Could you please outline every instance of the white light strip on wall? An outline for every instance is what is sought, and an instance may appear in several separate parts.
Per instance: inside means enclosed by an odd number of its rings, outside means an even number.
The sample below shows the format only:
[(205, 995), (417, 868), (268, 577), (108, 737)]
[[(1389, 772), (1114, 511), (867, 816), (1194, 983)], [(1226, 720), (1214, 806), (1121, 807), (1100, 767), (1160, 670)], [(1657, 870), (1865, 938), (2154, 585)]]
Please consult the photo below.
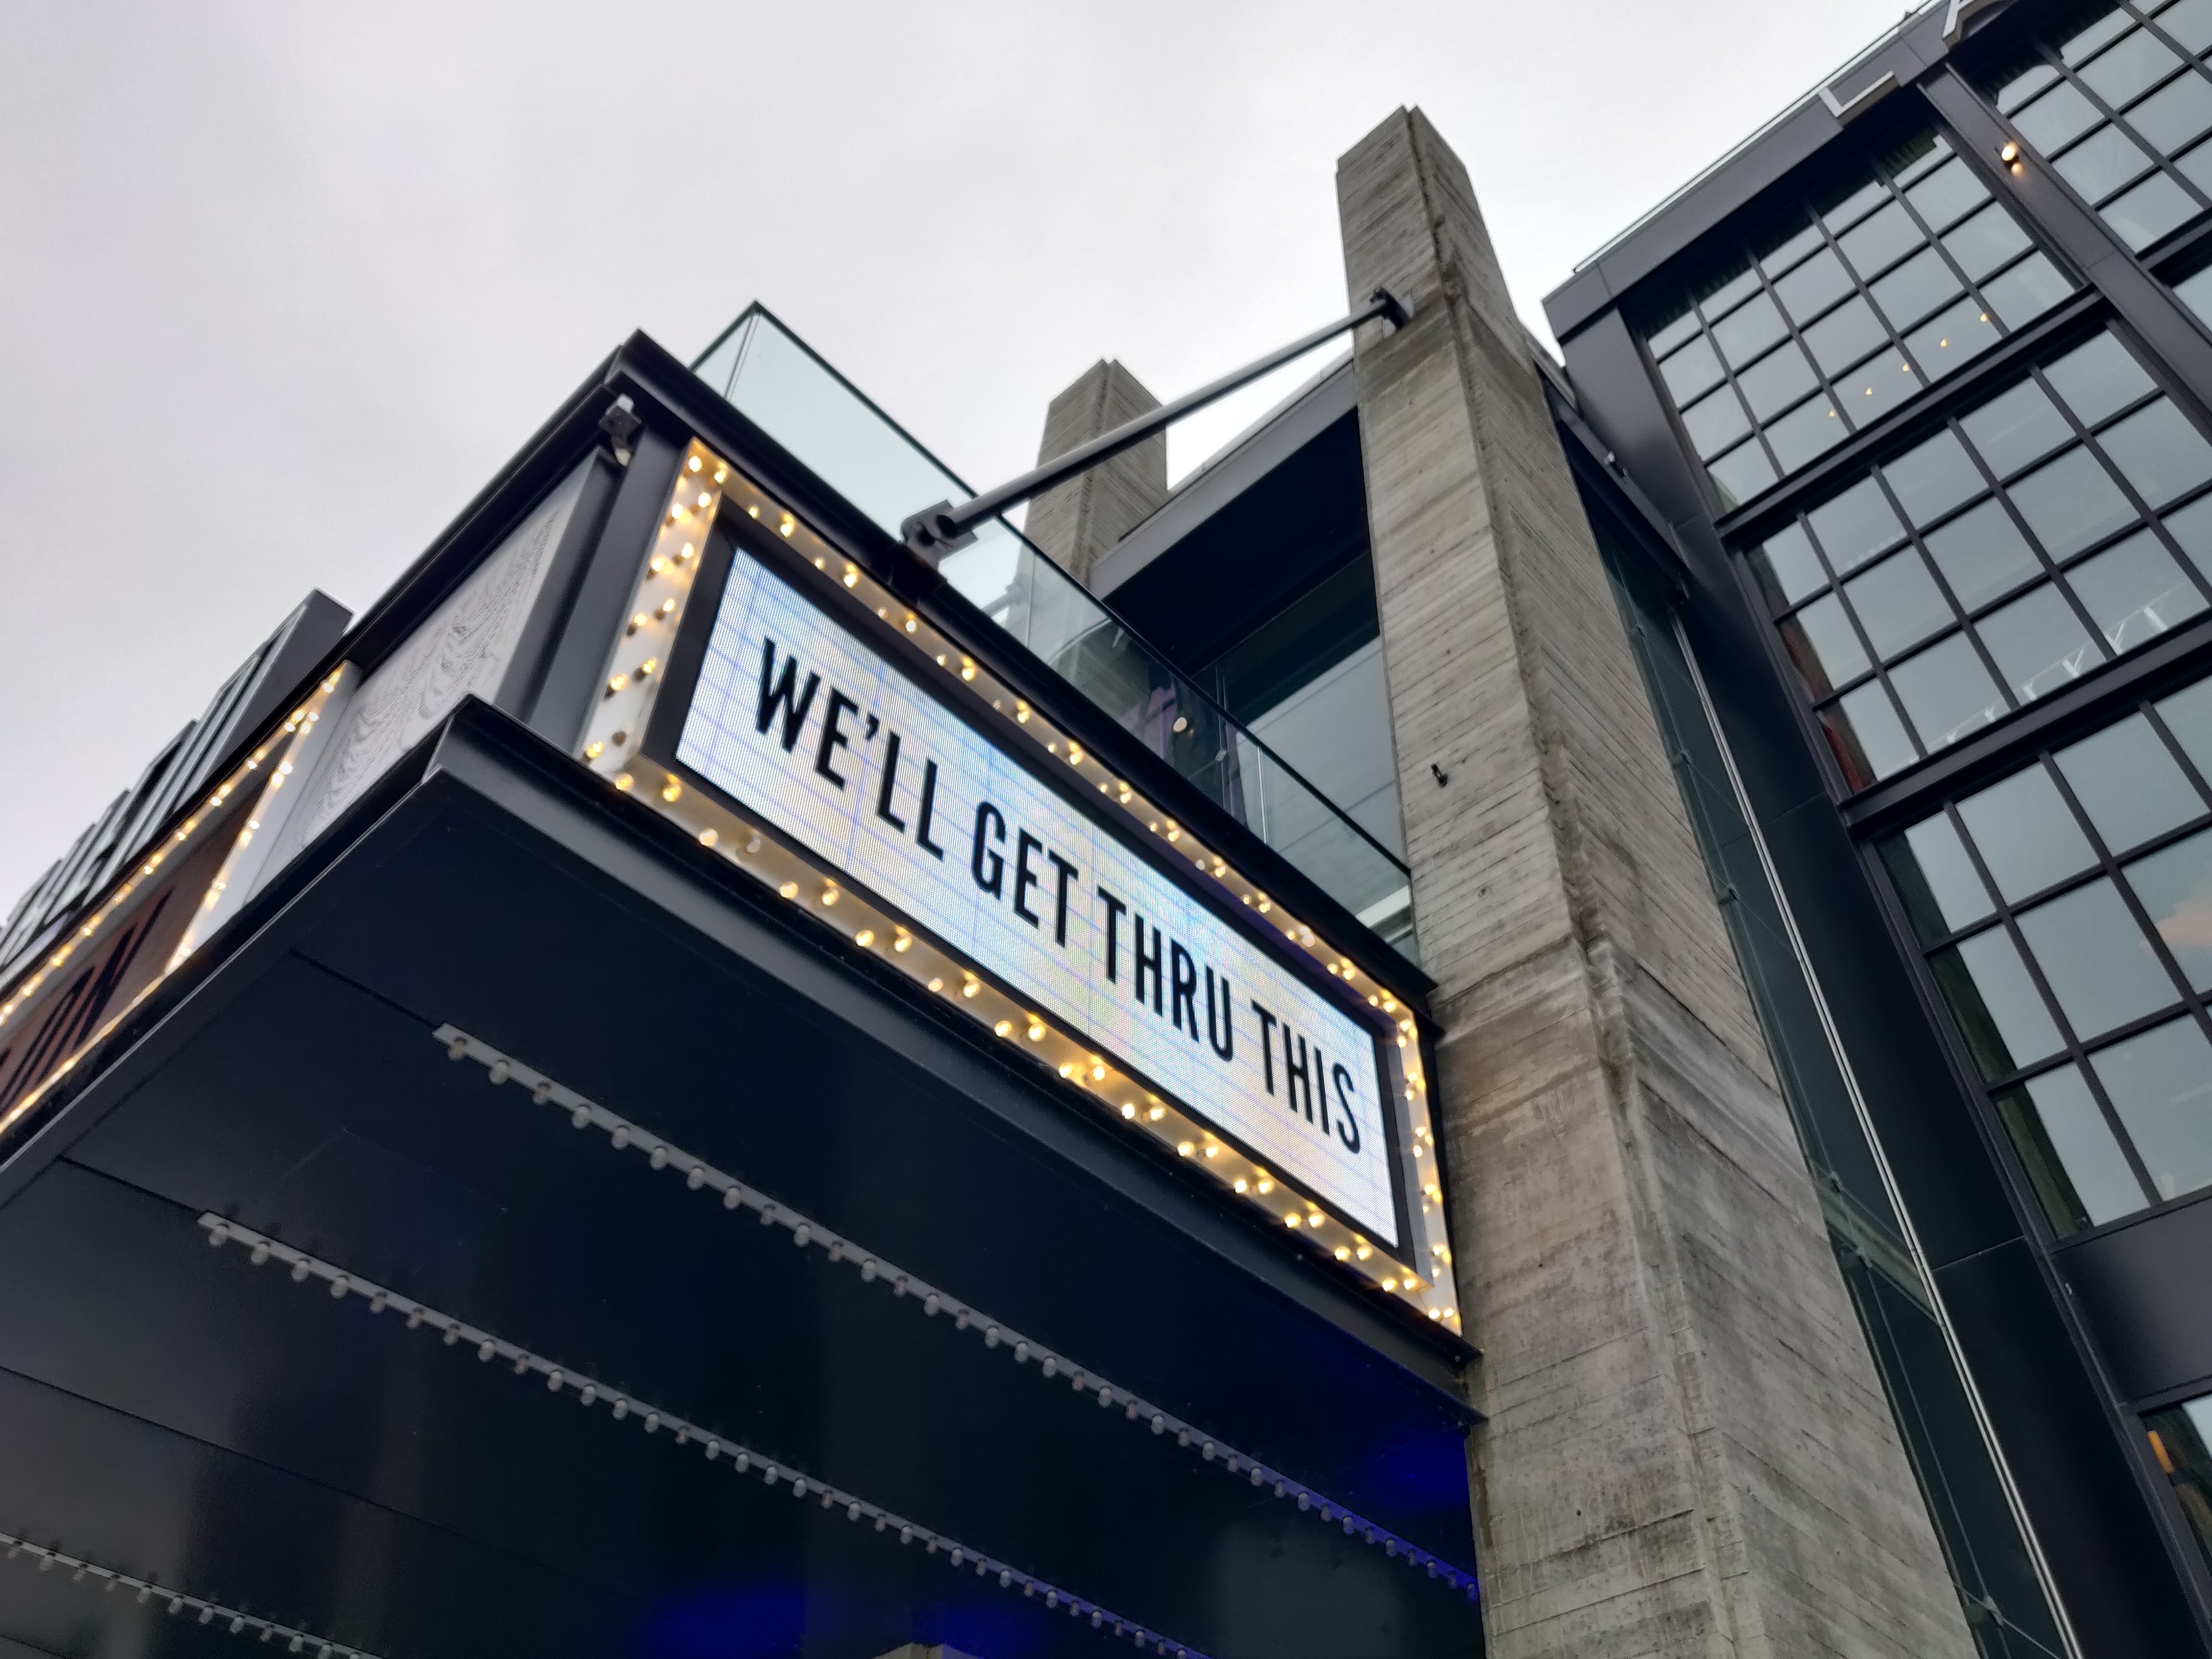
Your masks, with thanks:
[(72, 1583), (96, 1582), (102, 1591), (136, 1590), (135, 1601), (143, 1605), (161, 1598), (171, 1616), (192, 1615), (198, 1625), (213, 1627), (218, 1625), (233, 1635), (252, 1634), (261, 1643), (286, 1643), (283, 1652), (312, 1655), (317, 1659), (379, 1659), (368, 1650), (344, 1646), (315, 1634), (176, 1589), (0, 1531), (0, 1543), (6, 1546), (5, 1559), (12, 1561), (25, 1554), (37, 1559), (39, 1572), (68, 1570)]
[(374, 1315), (388, 1310), (404, 1316), (405, 1328), (438, 1330), (446, 1346), (469, 1349), (479, 1362), (504, 1361), (517, 1378), (542, 1378), (547, 1392), (573, 1395), (586, 1408), (604, 1401), (616, 1422), (635, 1416), (648, 1437), (667, 1430), (672, 1448), (696, 1447), (708, 1463), (726, 1460), (740, 1477), (757, 1472), (769, 1489), (786, 1485), (795, 1499), (817, 1498), (822, 1510), (842, 1512), (849, 1522), (868, 1522), (879, 1533), (896, 1531), (902, 1544), (921, 1542), (931, 1557), (943, 1552), (955, 1570), (972, 1565), (975, 1574), (1075, 1617), (1176, 1659), (1206, 1659), (1205, 1655), (1049, 1582), (647, 1401), (641, 1401), (577, 1370), (253, 1230), (204, 1212), (197, 1219), (214, 1247), (240, 1242), (256, 1267), (274, 1260), (289, 1265), (292, 1281), (324, 1280), (334, 1301), (360, 1296)]
[(448, 1023), (431, 1032), (452, 1060), (475, 1060), (495, 1085), (514, 1082), (536, 1102), (558, 1110), (575, 1128), (595, 1128), (607, 1134), (613, 1152), (635, 1151), (653, 1168), (681, 1175), (689, 1190), (718, 1192), (725, 1209), (751, 1211), (762, 1224), (787, 1229), (799, 1248), (823, 1249), (830, 1262), (852, 1266), (866, 1283), (881, 1280), (927, 1316), (949, 1316), (957, 1330), (975, 1333), (988, 1350), (1003, 1350), (1018, 1366), (1036, 1361), (1038, 1375), (1048, 1382), (1067, 1374), (1073, 1391), (1097, 1397), (1102, 1408), (1121, 1406), (1124, 1421), (1146, 1425), (1154, 1436), (1175, 1435), (1177, 1444), (1255, 1487), (1262, 1487), (1322, 1520), (1474, 1599), (1480, 1594), (1477, 1578), (1372, 1522), (1348, 1506), (1271, 1467), (1032, 1338), (659, 1136)]

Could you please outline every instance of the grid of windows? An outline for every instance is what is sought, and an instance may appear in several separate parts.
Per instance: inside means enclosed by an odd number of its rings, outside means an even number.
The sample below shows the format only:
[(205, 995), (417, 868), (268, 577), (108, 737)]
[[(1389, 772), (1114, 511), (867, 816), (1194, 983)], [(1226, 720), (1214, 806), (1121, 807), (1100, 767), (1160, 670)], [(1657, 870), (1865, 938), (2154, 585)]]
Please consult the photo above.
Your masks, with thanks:
[(2153, 1455), (2167, 1477), (2200, 1547), (2212, 1559), (2212, 1396), (2202, 1396), (2148, 1415), (2145, 1420)]
[(1751, 551), (1747, 558), (1850, 787), (1864, 789), (2208, 609), (2212, 587), (2212, 447), (2113, 336), (2105, 331), (2041, 367), (1811, 509)]
[(1832, 198), (1806, 204), (1780, 240), (1752, 250), (1676, 315), (1647, 333), (1646, 343), (1691, 441), (1727, 507), (1746, 502), (1804, 465), (2070, 295), (2072, 284), (1939, 135), (1927, 132)]
[(2212, 975), (2212, 679), (2153, 703), (2139, 705), (2117, 722), (1948, 805), (1881, 845), (1881, 854), (1939, 986), (2055, 1231), (2063, 1237), (2212, 1186), (2212, 1029), (2204, 1002)]
[(2023, 140), (2051, 161), (2055, 170), (2132, 250), (2143, 250), (2212, 209), (2212, 80), (2197, 58), (2212, 46), (2212, 0), (2138, 0), (2131, 7), (2099, 3), (2075, 13), (2035, 46), (2030, 61), (2009, 64), (1991, 80), (1993, 100)]

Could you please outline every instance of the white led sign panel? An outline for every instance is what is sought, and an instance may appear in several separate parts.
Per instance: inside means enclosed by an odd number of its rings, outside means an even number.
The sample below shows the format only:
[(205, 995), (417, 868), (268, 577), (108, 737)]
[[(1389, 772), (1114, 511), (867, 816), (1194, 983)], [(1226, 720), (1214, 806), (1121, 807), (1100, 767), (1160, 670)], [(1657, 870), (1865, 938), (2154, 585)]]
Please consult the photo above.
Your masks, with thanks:
[(882, 897), (1071, 1033), (1116, 1058), (1383, 1245), (1399, 1243), (1376, 1035), (975, 727), (753, 556), (736, 552), (677, 745), (679, 762), (811, 853)]

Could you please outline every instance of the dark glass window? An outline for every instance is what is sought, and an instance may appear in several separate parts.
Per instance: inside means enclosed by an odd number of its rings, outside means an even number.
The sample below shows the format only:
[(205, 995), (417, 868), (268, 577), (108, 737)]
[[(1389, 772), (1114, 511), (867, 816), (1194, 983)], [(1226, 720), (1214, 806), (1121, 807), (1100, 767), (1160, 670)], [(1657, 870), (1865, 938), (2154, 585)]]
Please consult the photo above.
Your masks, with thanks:
[(2170, 1482), (2177, 1499), (2200, 1548), (2212, 1561), (2212, 1396), (2206, 1396), (2148, 1415), (2144, 1421), (2154, 1458)]

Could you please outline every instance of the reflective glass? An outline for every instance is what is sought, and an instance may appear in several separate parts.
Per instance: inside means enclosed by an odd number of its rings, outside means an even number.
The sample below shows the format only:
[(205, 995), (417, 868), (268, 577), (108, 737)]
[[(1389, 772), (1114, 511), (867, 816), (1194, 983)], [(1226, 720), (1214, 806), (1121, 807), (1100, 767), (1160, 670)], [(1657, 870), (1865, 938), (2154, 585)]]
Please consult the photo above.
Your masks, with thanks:
[(2203, 778), (2212, 779), (2212, 680), (2208, 678), (2170, 696), (2154, 706), (2172, 735)]
[(2123, 108), (2180, 65), (2182, 59), (2148, 30), (2136, 29), (2081, 69), (2079, 77), (2090, 91), (2114, 108)]
[(2212, 991), (2212, 830), (2197, 834), (2133, 864), (2124, 872), (2191, 986), (2201, 992)]
[(2212, 267), (2206, 267), (2174, 285), (2174, 291), (2200, 321), (2212, 323)]
[(1756, 496), (1777, 481), (1776, 470), (1755, 439), (1711, 462), (1708, 469), (1718, 491), (1724, 508), (1735, 507)]
[(2127, 11), (2114, 7), (2102, 14), (2094, 21), (2062, 42), (2059, 48), (2060, 58), (2070, 67), (2078, 66), (2105, 45), (2126, 30), (2135, 20)]
[(2133, 250), (2142, 250), (2204, 210), (2176, 180), (2163, 173), (2157, 173), (2106, 204), (2100, 210), (2102, 217)]
[(1997, 328), (1979, 302), (1970, 297), (1960, 299), (1906, 336), (1904, 341), (1910, 353), (1930, 380), (1939, 378), (1966, 364), (1999, 342)]
[(1853, 281), (1832, 250), (1825, 249), (1776, 283), (1774, 289), (1785, 312), (1800, 325), (1811, 321), (1851, 289)]
[(2082, 809), (2110, 849), (2122, 854), (2153, 837), (2205, 814), (2206, 805), (2160, 738), (2143, 716), (2138, 714), (2057, 753), (2055, 757)]
[(2212, 195), (2212, 143), (2199, 143), (2181, 155), (2174, 163), (2178, 172), (2203, 195)]
[(2072, 84), (2062, 82), (2013, 116), (2013, 124), (2030, 143), (2046, 155), (2053, 154), (2075, 137), (2094, 127), (2103, 117), (2088, 98)]
[(1765, 427), (1765, 437), (1778, 465), (1787, 472), (1797, 470), (1840, 441), (1848, 434), (1828, 398), (1817, 396)]
[(2184, 1018), (2132, 1037), (2092, 1056), (2092, 1064), (2160, 1197), (2171, 1200), (2212, 1183), (2212, 1046), (2192, 1018)]
[(1893, 202), (1838, 239), (1838, 245), (1846, 260), (1863, 279), (1879, 274), (1923, 242), (1923, 234), (1901, 204)]
[(1660, 373), (1678, 407), (1687, 404), (1724, 378), (1721, 361), (1710, 339), (1701, 335), (1660, 363)]
[(1881, 164), (1881, 171), (1899, 190), (1912, 185), (1942, 164), (1952, 153), (1947, 139), (1931, 131), (1923, 131), (1884, 158)]
[(1783, 640), (1814, 697), (1821, 697), (1862, 675), (1869, 666), (1864, 649), (1836, 596), (1828, 594), (1812, 603), (1782, 623)]
[(2101, 432), (2099, 441), (2121, 473), (2153, 508), (2160, 507), (2212, 478), (2212, 446), (2171, 401), (2161, 398)]
[(1759, 285), (1756, 272), (1747, 268), (1738, 272), (1702, 297), (1700, 307), (1711, 326), (1713, 320), (1723, 316), (1751, 295), (1758, 291)]
[(1863, 788), (1913, 763), (1917, 757), (1901, 722), (1879, 682), (1871, 682), (1846, 695), (1821, 713), (1823, 721), (1848, 781), (1854, 789)]
[(2152, 533), (2145, 530), (2068, 571), (2066, 579), (2116, 653), (2133, 650), (2205, 609), (2206, 602), (2198, 589)]
[(2180, 0), (2179, 3), (2160, 11), (2156, 20), (2160, 28), (2187, 51), (2199, 55), (2212, 48), (2212, 0)]
[(1791, 405), (1814, 389), (1818, 380), (1802, 350), (1793, 343), (1788, 343), (1738, 374), (1738, 384), (1755, 417), (1763, 422)]
[(2056, 169), (2084, 198), (2094, 204), (2100, 203), (2148, 171), (2152, 159), (2119, 127), (2107, 125), (2066, 151), (2055, 163)]
[(1965, 635), (1955, 635), (1899, 665), (1890, 672), (1890, 680), (1925, 748), (1933, 753), (1984, 726), (2005, 712), (2003, 698)]
[(1866, 184), (1851, 191), (1822, 213), (1821, 221), (1832, 235), (1857, 222), (1877, 206), (1891, 200), (1888, 189), (1877, 181)]
[(1998, 109), (2008, 114), (2018, 108), (2037, 92), (2050, 85), (2058, 78), (2058, 70), (2046, 64), (2036, 63), (2002, 85), (1994, 97)]
[(2072, 439), (2072, 429), (2040, 386), (2030, 380), (2022, 382), (1966, 415), (1960, 422), (1966, 436), (1993, 472), (2003, 478)]
[(2181, 76), (2128, 112), (2127, 119), (2140, 137), (2169, 156), (2212, 128), (2212, 83), (2198, 74)]
[(2031, 240), (2027, 233), (2000, 206), (1991, 205), (1944, 234), (1942, 241), (1972, 280), (1979, 281), (2030, 246)]
[(2136, 520), (2136, 513), (2111, 477), (2087, 450), (2078, 447), (2014, 483), (2008, 489), (2012, 501), (2046, 552), (2058, 561), (2092, 544)]
[(1771, 607), (1778, 611), (1798, 601), (1826, 585), (1827, 579), (1802, 526), (1793, 524), (1752, 550), (1751, 565)]
[(2059, 397), (2085, 425), (2093, 426), (2119, 409), (2154, 389), (2151, 379), (2114, 336), (2106, 331), (2045, 368), (2045, 375)]
[(1917, 551), (1908, 547), (1844, 584), (1844, 591), (1877, 654), (1887, 660), (1952, 625), (1953, 612)]
[(1998, 319), (2012, 329), (2019, 329), (2071, 295), (2072, 283), (2044, 253), (2037, 252), (1984, 284), (1984, 295)]
[(1758, 262), (1759, 269), (1771, 280), (1789, 270), (1814, 251), (1823, 246), (1823, 239), (1817, 227), (1807, 226), (1762, 256)]
[(1648, 344), (1655, 358), (1663, 357), (1698, 332), (1702, 324), (1694, 311), (1686, 308), (1680, 314), (1648, 335)]
[(1983, 479), (1955, 434), (1947, 428), (1920, 445), (1882, 466), (1883, 475), (1914, 526), (1924, 526), (1985, 489)]
[(1788, 325), (1771, 296), (1762, 293), (1755, 295), (1712, 326), (1711, 334), (1724, 359), (1732, 367), (1741, 367), (1787, 335)]
[(2212, 1399), (2198, 1399), (2147, 1415), (2143, 1419), (2154, 1457), (2164, 1473), (2207, 1560), (2212, 1562), (2212, 1452), (2206, 1449), (2212, 1442)]
[(1960, 291), (1960, 282), (1938, 249), (1928, 246), (1869, 285), (1870, 296), (1884, 317), (1899, 332), (1925, 317), (1930, 311)]
[(2044, 569), (2013, 520), (1998, 501), (1987, 500), (1926, 537), (1929, 551), (1960, 604), (1971, 611), (2042, 574)]
[(2162, 521), (2198, 572), (2212, 577), (2212, 497), (2204, 497), (2165, 516)]
[(2100, 878), (2021, 915), (2018, 920), (2023, 938), (2075, 1033), (2085, 1041), (2176, 1001), (2179, 994), (2110, 878)]
[(1893, 349), (1883, 351), (1845, 374), (1832, 378), (1838, 403), (1854, 425), (1863, 428), (1906, 400), (1920, 389), (1918, 376), (1900, 353)]
[(1823, 372), (1832, 377), (1887, 341), (1887, 331), (1864, 297), (1855, 297), (1803, 330), (1803, 340)]
[(2145, 1208), (2146, 1200), (2115, 1135), (2078, 1069), (2069, 1065), (2038, 1077), (1998, 1097), (1998, 1109), (2054, 1228), (2062, 1237)]
[(1984, 618), (1978, 625), (1983, 641), (2016, 699), (2024, 704), (2058, 689), (2098, 665), (2104, 655), (2057, 586), (2047, 583)]
[(1808, 520), (1832, 569), (1846, 574), (1905, 538), (1905, 528), (1874, 479), (1867, 478), (1808, 514)]
[(1684, 412), (1683, 422), (1700, 459), (1708, 459), (1749, 433), (1751, 422), (1734, 390), (1724, 386)]
[(1882, 844), (1882, 856), (1922, 942), (1931, 944), (1989, 916), (1995, 907), (1950, 818), (1939, 813)]
[(2002, 897), (2015, 902), (2092, 867), (2097, 856), (2053, 781), (2040, 765), (2033, 765), (1959, 802), (1957, 809)]
[(1989, 191), (1966, 164), (1954, 157), (1907, 190), (1906, 198), (1932, 230), (1941, 231), (1964, 216), (1970, 210), (1989, 198)]
[(2062, 1038), (2011, 938), (2002, 927), (1992, 927), (1932, 957), (1929, 964), (1974, 1057), (1985, 1076), (2002, 1076), (2041, 1060), (2062, 1048)]

